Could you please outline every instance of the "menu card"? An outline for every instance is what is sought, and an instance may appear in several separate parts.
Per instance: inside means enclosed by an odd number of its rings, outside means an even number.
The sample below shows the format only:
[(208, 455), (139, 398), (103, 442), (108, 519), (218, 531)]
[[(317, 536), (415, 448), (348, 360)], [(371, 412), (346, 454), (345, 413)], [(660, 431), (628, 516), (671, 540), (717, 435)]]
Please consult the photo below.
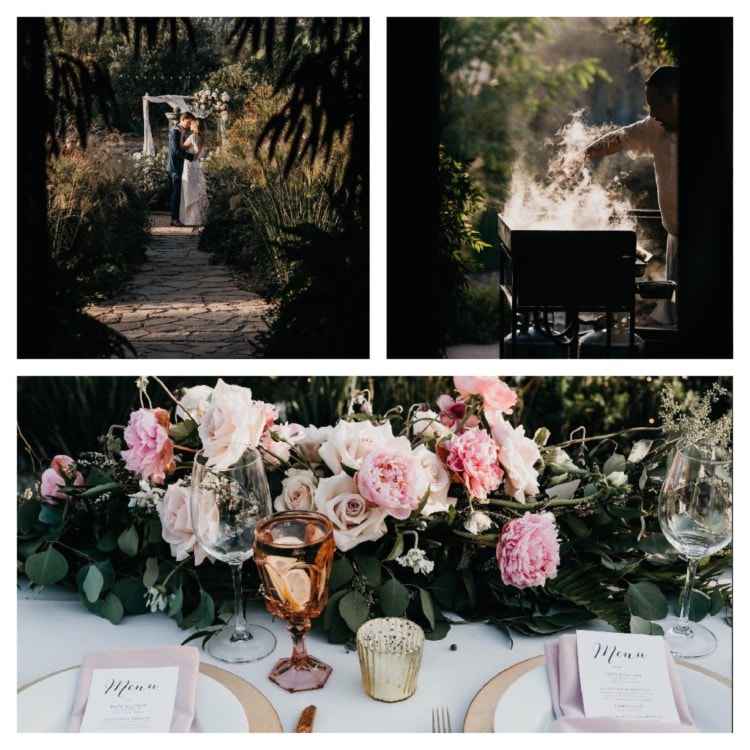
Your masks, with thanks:
[(152, 668), (110, 668), (93, 670), (89, 694), (80, 729), (81, 732), (169, 732), (175, 707), (179, 670), (177, 666)]
[(680, 723), (669, 672), (665, 643), (663, 637), (635, 634), (626, 634), (591, 631), (577, 631), (577, 644), (578, 662), (585, 717), (602, 717), (638, 720), (655, 720)]

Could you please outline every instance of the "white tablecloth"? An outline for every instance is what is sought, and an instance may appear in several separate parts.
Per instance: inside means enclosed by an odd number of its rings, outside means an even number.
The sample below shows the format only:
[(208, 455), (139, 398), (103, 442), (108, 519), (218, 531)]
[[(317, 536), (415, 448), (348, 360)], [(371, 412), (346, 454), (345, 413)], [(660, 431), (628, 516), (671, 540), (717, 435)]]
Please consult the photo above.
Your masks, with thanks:
[[(274, 621), (260, 606), (248, 612), (250, 621), (270, 627), (279, 639), (276, 651), (261, 661), (245, 665), (228, 665), (214, 660), (203, 651), (202, 659), (236, 673), (260, 689), (274, 705), (286, 731), (293, 731), (302, 708), (312, 703), (318, 706), (315, 730), (322, 732), (431, 731), (431, 709), (442, 705), (449, 708), (454, 731), (460, 731), (469, 704), (481, 686), (501, 670), (517, 662), (543, 653), (544, 638), (515, 637), (512, 650), (503, 634), (488, 624), (467, 624), (454, 627), (445, 640), (426, 643), (418, 690), (412, 698), (400, 703), (386, 704), (369, 699), (362, 690), (357, 656), (342, 646), (328, 644), (323, 634), (311, 634), (308, 639), (308, 651), (331, 665), (334, 671), (323, 690), (288, 695), (266, 678), (276, 659), (291, 653), (291, 641), (282, 622)], [(28, 594), (21, 593), (18, 603), (18, 683), (19, 687), (47, 674), (80, 663), (85, 653), (116, 648), (139, 648), (180, 643), (188, 634), (166, 616), (152, 615), (125, 618), (118, 627), (85, 611), (77, 601), (24, 598)], [(719, 648), (711, 656), (695, 660), (699, 664), (722, 675), (731, 677), (732, 651), (732, 630), (719, 618), (711, 618), (704, 621), (719, 638)]]

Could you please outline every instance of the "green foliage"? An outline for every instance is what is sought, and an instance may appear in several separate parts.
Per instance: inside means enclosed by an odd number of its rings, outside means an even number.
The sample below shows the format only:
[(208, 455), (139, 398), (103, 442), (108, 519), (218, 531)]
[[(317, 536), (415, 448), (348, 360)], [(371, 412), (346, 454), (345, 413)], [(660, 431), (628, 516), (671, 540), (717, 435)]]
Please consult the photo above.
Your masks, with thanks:
[(487, 344), (499, 341), (501, 318), (501, 297), (497, 285), (477, 284), (470, 284), (467, 289), (462, 303), (458, 308), (456, 316), (450, 323), (450, 327), (448, 331), (448, 344), (466, 343)]
[(86, 303), (113, 292), (128, 278), (143, 260), (148, 239), (148, 205), (135, 185), (133, 169), (129, 161), (112, 155), (104, 143), (83, 153), (75, 151), (51, 161), (49, 169), (49, 228), (53, 259), (58, 270), (58, 294)]

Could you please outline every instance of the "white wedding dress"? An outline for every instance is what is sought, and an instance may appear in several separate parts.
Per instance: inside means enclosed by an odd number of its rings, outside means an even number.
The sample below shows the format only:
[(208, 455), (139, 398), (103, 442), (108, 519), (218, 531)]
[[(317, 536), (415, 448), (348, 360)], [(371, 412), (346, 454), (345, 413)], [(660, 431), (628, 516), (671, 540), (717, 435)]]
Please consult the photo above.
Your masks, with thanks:
[[(204, 226), (208, 207), (208, 200), (205, 179), (199, 157), (192, 160), (185, 159), (183, 167), (179, 219), (185, 226)], [(184, 144), (185, 149), (193, 154), (197, 154), (198, 150), (195, 145), (194, 136), (190, 135), (186, 140)]]

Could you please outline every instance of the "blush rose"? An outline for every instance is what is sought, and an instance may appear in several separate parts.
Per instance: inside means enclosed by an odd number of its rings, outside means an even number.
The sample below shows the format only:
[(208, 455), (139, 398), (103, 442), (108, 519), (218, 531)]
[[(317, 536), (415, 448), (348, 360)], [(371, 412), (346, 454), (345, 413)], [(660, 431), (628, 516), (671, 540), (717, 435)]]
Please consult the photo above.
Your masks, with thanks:
[(503, 583), (521, 589), (543, 585), (548, 580), (556, 577), (560, 560), (557, 530), (554, 514), (548, 512), (537, 514), (526, 513), (522, 516), (505, 524), (495, 552)]

